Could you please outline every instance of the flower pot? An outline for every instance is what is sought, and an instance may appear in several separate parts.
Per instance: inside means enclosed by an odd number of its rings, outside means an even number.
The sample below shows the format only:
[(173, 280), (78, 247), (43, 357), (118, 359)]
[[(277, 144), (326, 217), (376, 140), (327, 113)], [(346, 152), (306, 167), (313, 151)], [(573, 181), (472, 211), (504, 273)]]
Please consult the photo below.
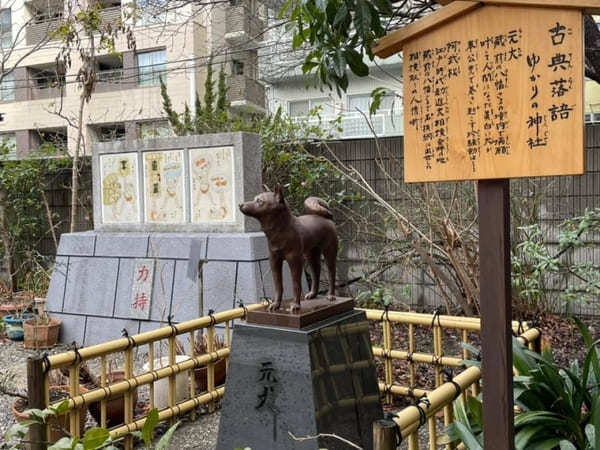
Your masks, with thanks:
[(4, 317), (8, 315), (14, 315), (18, 314), (18, 312), (22, 310), (22, 306), (15, 303), (5, 303), (0, 305), (0, 317)]
[(26, 313), (19, 316), (8, 315), (3, 317), (3, 320), (6, 325), (6, 333), (9, 338), (14, 341), (23, 341), (24, 335), (23, 322), (34, 317), (34, 314)]
[[(202, 366), (194, 369), (195, 382), (195, 386), (198, 391), (202, 392), (208, 390), (207, 373), (208, 373), (207, 366)], [(219, 358), (214, 364), (214, 382), (215, 386), (221, 385), (225, 382), (226, 374), (226, 370), (227, 366), (225, 358)]]
[(60, 331), (61, 321), (56, 318), (49, 318), (47, 322), (45, 323), (35, 318), (25, 320), (23, 327), (24, 331), (24, 348), (31, 348), (40, 349), (53, 347), (57, 343)]
[[(169, 376), (158, 380), (154, 382), (154, 408), (163, 409), (169, 406), (168, 398), (169, 386)], [(184, 371), (176, 374), (176, 397), (175, 402), (178, 403), (188, 398), (189, 398), (189, 371)], [(164, 367), (169, 365), (168, 360), (168, 356), (154, 360), (154, 370)], [(185, 355), (176, 355), (176, 363), (180, 363), (189, 359), (189, 357)], [(146, 372), (150, 371), (149, 362), (143, 365), (143, 371)]]
[[(120, 394), (112, 397), (106, 401), (106, 427), (110, 428), (124, 423), (124, 413), (125, 409), (124, 394)], [(124, 370), (114, 370), (107, 374), (107, 384), (112, 384), (121, 381), (125, 379)], [(89, 410), (91, 415), (95, 419), (99, 426), (101, 425), (101, 402), (97, 402), (89, 405)], [(133, 400), (134, 410), (137, 403), (137, 389), (133, 393)]]
[[(48, 442), (55, 442), (62, 438), (68, 436), (69, 426), (69, 414), (65, 413), (56, 417), (53, 416), (49, 417), (47, 422), (50, 426), (50, 430), (48, 438)], [(28, 408), (24, 399), (19, 398), (13, 403), (12, 410), (14, 416), (17, 422), (22, 422), (30, 419), (29, 415), (23, 412)], [(62, 399), (68, 398), (69, 394), (69, 386), (50, 386), (50, 401), (53, 403)], [(84, 434), (87, 413), (87, 409), (85, 406), (80, 409), (80, 435)], [(80, 393), (82, 394), (88, 391), (85, 387), (79, 385)], [(29, 433), (25, 436), (25, 440), (29, 440)]]

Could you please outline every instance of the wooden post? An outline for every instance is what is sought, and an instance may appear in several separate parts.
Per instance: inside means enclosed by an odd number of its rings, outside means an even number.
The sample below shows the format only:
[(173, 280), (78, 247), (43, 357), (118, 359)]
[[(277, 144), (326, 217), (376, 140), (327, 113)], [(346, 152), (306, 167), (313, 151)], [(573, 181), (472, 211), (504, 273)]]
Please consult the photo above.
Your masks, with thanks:
[(483, 412), (484, 448), (500, 450), (514, 450), (514, 423), (512, 370), (512, 316), (511, 293), (510, 234), (509, 181), (506, 179), (478, 181), (479, 210), (480, 296), (482, 349)]
[(391, 420), (382, 419), (374, 422), (373, 427), (373, 450), (396, 450), (397, 446), (396, 443), (397, 435), (396, 431), (397, 425)]
[[(27, 358), (27, 393), (29, 401), (28, 405), (28, 409), (34, 408), (42, 410), (46, 408), (46, 397), (44, 380), (45, 376), (43, 364), (43, 359), (39, 356), (35, 356)], [(46, 448), (47, 436), (47, 427), (35, 424), (30, 427), (31, 450), (42, 450)]]

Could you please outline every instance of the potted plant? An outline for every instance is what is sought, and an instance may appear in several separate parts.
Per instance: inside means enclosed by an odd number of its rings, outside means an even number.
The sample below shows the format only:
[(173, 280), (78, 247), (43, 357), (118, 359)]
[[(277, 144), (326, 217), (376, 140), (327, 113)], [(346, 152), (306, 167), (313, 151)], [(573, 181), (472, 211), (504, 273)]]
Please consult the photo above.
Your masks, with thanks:
[[(48, 438), (49, 442), (55, 442), (64, 437), (68, 436), (69, 424), (69, 413), (67, 412), (56, 417), (49, 417), (48, 422), (50, 430)], [(27, 398), (17, 398), (13, 404), (12, 409), (13, 414), (17, 422), (23, 422), (28, 421), (32, 418), (25, 411), (28, 409)], [(63, 385), (59, 386), (50, 386), (50, 403), (54, 403), (69, 397), (69, 385)], [(87, 412), (87, 407), (83, 406), (80, 410), (80, 430), (83, 434), (85, 427)], [(84, 386), (79, 386), (79, 393), (82, 394), (88, 391)]]
[[(194, 369), (195, 383), (196, 389), (201, 392), (208, 390), (207, 371), (208, 373), (207, 366), (199, 366)], [(214, 378), (215, 386), (218, 386), (224, 383), (226, 376), (227, 363), (225, 358), (219, 358), (214, 364)], [(208, 345), (206, 337), (203, 333), (198, 333), (195, 340), (194, 345), (195, 355), (199, 356), (208, 353)], [(225, 344), (223, 338), (217, 335), (214, 340), (214, 350), (225, 348)]]
[[(124, 394), (118, 394), (120, 395), (115, 395), (106, 401), (106, 427), (109, 428), (124, 423), (125, 409)], [(112, 360), (109, 363), (109, 370), (107, 374), (107, 385), (113, 384), (126, 379), (124, 370), (120, 369), (113, 369)], [(101, 425), (101, 402), (97, 402), (89, 405), (89, 412), (99, 425)], [(137, 402), (137, 390), (133, 390), (133, 399), (134, 409)]]
[(28, 310), (31, 306), (33, 297), (31, 293), (27, 292), (22, 292), (16, 293), (8, 292), (6, 288), (0, 285), (0, 297), (3, 299), (0, 303), (0, 317), (4, 317), (8, 315), (13, 316), (19, 316), (24, 311)]
[(5, 302), (1, 305), (5, 308), (2, 313), (5, 326), (6, 335), (12, 340), (17, 341), (22, 341), (24, 336), (23, 323), (24, 321), (33, 317), (33, 314), (27, 312), (31, 306), (32, 296), (28, 293), (23, 293), (13, 294), (11, 293), (8, 298), (9, 302)]
[(44, 308), (44, 300), (37, 299), (36, 304), (38, 315), (25, 320), (23, 325), (24, 335), (24, 347), (39, 349), (53, 347), (57, 343), (60, 331), (61, 321), (56, 318), (50, 318), (47, 314)]

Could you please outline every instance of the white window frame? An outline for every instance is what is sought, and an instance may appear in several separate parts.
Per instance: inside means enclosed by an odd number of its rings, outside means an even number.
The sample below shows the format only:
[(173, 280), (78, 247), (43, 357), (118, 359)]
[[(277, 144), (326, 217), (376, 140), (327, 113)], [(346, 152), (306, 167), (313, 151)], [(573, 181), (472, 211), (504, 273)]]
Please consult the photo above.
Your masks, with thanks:
[[(166, 82), (166, 75), (167, 53), (165, 48), (161, 49), (139, 52), (136, 55), (136, 59), (138, 70), (138, 85), (143, 86), (155, 86), (160, 84), (160, 77)], [(140, 57), (151, 54), (163, 54), (165, 59), (161, 62), (150, 64), (140, 64)]]

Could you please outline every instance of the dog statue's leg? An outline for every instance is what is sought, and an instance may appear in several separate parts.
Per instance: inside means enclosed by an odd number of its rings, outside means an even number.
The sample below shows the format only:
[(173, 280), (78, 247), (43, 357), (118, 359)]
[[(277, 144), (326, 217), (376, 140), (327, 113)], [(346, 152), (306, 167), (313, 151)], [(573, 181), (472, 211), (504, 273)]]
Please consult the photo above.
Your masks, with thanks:
[(291, 271), (292, 281), (294, 292), (294, 296), (292, 304), (290, 306), (290, 312), (295, 312), (300, 310), (301, 292), (301, 280), (303, 269), (303, 261), (302, 257), (296, 257), (287, 261)]
[(337, 240), (333, 245), (324, 252), (328, 273), (329, 288), (328, 289), (328, 299), (333, 302), (336, 298), (335, 294), (336, 272), (337, 244)]
[(311, 286), (311, 291), (305, 295), (305, 300), (314, 299), (318, 295), (318, 291), (320, 278), (321, 262), (320, 260), (321, 256), (321, 252), (319, 248), (310, 255), (309, 261), (309, 265), (312, 279)]
[(282, 270), (283, 258), (272, 254), (270, 254), (269, 258), (274, 284), (275, 294), (275, 298), (273, 302), (269, 307), (269, 311), (275, 311), (279, 309), (281, 304), (283, 291), (282, 278)]

